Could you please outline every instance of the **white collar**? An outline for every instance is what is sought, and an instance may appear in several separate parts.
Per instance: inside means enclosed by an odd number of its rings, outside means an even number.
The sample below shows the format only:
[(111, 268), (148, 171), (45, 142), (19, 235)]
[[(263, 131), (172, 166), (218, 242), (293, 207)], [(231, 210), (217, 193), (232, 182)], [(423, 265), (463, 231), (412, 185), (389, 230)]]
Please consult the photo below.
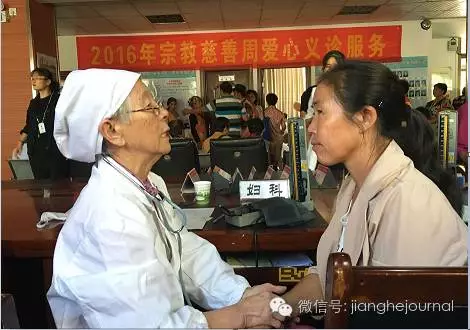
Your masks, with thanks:
[[(117, 170), (120, 175), (126, 176), (126, 179), (131, 180), (140, 187), (145, 190), (145, 188), (142, 182), (132, 173), (126, 168), (120, 164), (111, 157), (110, 156), (102, 155), (100, 160), (108, 166), (113, 167)], [(106, 157), (106, 160), (102, 159)]]

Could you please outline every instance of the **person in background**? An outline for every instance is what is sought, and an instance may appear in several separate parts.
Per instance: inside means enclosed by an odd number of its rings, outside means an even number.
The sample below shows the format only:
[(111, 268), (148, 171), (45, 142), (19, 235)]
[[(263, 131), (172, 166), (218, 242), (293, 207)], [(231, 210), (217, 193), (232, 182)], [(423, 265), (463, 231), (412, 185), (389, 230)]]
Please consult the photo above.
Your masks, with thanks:
[(432, 117), (431, 122), (435, 125), (437, 122), (437, 118), (440, 111), (445, 110), (452, 110), (454, 109), (449, 98), (447, 94), (447, 85), (444, 83), (436, 83), (433, 88), (433, 95), (435, 99), (427, 103), (425, 107), (430, 111)]
[(407, 80), (405, 79), (400, 79), (400, 83), (402, 86), (404, 91), (405, 97), (405, 104), (411, 108), (412, 107), (410, 99), (408, 98), (409, 84)]
[(35, 179), (50, 179), (55, 180), (69, 177), (69, 164), (65, 157), (60, 153), (53, 135), (54, 127), (55, 108), (60, 95), (59, 90), (59, 85), (49, 70), (44, 68), (36, 68), (31, 73), (31, 80), (33, 89), (37, 92), (36, 97), (31, 100), (28, 107), (26, 115), (26, 124), (20, 133), (20, 137), (16, 147), (13, 150), (13, 156), (17, 157), (21, 152), (23, 145), (27, 142), (28, 155), (32, 171)]
[(232, 95), (233, 90), (233, 86), (230, 82), (224, 81), (219, 86), (221, 93), (221, 97), (211, 102), (206, 105), (206, 109), (211, 113), (215, 114), (215, 118), (222, 117), (229, 119), (230, 123), (230, 134), (236, 136), (240, 136), (240, 125), (242, 121), (247, 120), (246, 110), (243, 105), (240, 99)]
[[(312, 134), (311, 143), (320, 163), (327, 166), (340, 163), (345, 164), (349, 174), (343, 181), (335, 202), (334, 214), (318, 245), (317, 252), (317, 266), (309, 269), (308, 274), (290, 291), (283, 296), (287, 303), (296, 308), (300, 300), (324, 301), (326, 274), (328, 256), (334, 252), (344, 252), (350, 256), (353, 266), (382, 266), (441, 267), (462, 266), (467, 263), (468, 232), (465, 224), (444, 195), (434, 183), (412, 164), (418, 160), (407, 157), (397, 142), (410, 121), (410, 109), (405, 103), (404, 93), (397, 76), (381, 63), (350, 61), (339, 65), (320, 77), (314, 97), (314, 115), (308, 130)], [(412, 138), (407, 143), (414, 143), (418, 139)]]
[(185, 113), (189, 115), (190, 127), (193, 138), (198, 145), (200, 146), (207, 137), (209, 133), (210, 127), (210, 123), (211, 119), (208, 113), (204, 109), (203, 103), (202, 99), (198, 96), (194, 96), (189, 99), (188, 103), (190, 108), (185, 109)]
[(264, 129), (263, 121), (259, 118), (254, 118), (242, 123), (241, 130), (241, 137), (244, 138), (257, 137), (261, 137)]
[(457, 185), (456, 177), (451, 171), (443, 169), (438, 159), (438, 144), (432, 126), (425, 116), (420, 112), (416, 110), (411, 110), (406, 129), (402, 130), (401, 134), (396, 137), (395, 140), (401, 148), (406, 156), (413, 160), (413, 166), (431, 180), (441, 191), (447, 198), (447, 199), (457, 213), (462, 216), (463, 199)]
[(454, 109), (458, 109), (461, 106), (466, 102), (466, 92), (467, 88), (465, 86), (462, 90), (462, 95), (459, 96), (454, 99), (452, 103)]
[(234, 97), (240, 100), (243, 106), (242, 111), (242, 121), (247, 121), (248, 119), (253, 117), (253, 114), (255, 110), (255, 108), (247, 98), (247, 87), (242, 84), (235, 84), (234, 88), (233, 89), (233, 93)]
[(246, 99), (247, 95), (247, 87), (242, 84), (235, 84), (234, 88), (233, 89), (233, 96), (238, 99), (243, 103)]
[(222, 138), (229, 138), (228, 134), (229, 132), (229, 121), (227, 118), (223, 117), (219, 117), (214, 120), (213, 127), (214, 133), (204, 141), (202, 145), (202, 149), (205, 153), (209, 153), (210, 151), (210, 141)]
[(458, 151), (458, 155), (461, 163), (465, 164), (468, 173), (468, 154), (469, 156), (468, 147), (468, 101), (465, 101), (458, 109), (458, 148), (457, 146)]
[(305, 116), (305, 112), (301, 112), (300, 110), (301, 104), (300, 102), (295, 102), (293, 106), (293, 109), (294, 111), (299, 113), (299, 117), (302, 118), (306, 117)]
[[(301, 104), (300, 109), (301, 113), (300, 117), (307, 119), (311, 118), (313, 114), (313, 97), (316, 85), (314, 85), (307, 88), (301, 97)], [(322, 60), (322, 72), (326, 72), (330, 70), (339, 64), (345, 62), (345, 55), (338, 50), (331, 50), (325, 54)]]
[(169, 116), (168, 121), (171, 122), (178, 119), (179, 118), (179, 114), (177, 112), (177, 101), (174, 97), (170, 97), (167, 101), (167, 110), (169, 114)]
[(173, 139), (179, 139), (184, 138), (184, 134), (183, 133), (184, 129), (184, 125), (182, 121), (183, 120), (178, 119), (169, 122), (168, 125), (170, 129), (170, 137)]
[[(69, 159), (86, 162), (98, 159), (87, 185), (81, 192), (58, 236), (54, 253), (52, 283), (47, 296), (57, 328), (229, 328), (280, 327), (284, 318), (271, 312), (269, 302), (286, 288), (267, 284), (251, 287), (244, 278), (235, 274), (232, 267), (224, 262), (212, 244), (186, 229), (184, 212), (171, 201), (166, 185), (162, 178), (150, 171), (153, 165), (171, 149), (168, 132), (168, 111), (158, 104), (137, 73), (119, 70), (90, 69), (70, 72), (57, 106), (55, 136), (61, 152)], [(192, 302), (203, 308), (204, 312), (192, 306)]]
[(248, 90), (246, 94), (247, 94), (247, 100), (250, 104), (251, 108), (255, 110), (251, 113), (251, 118), (258, 118), (262, 119), (264, 118), (263, 109), (259, 103), (259, 98), (258, 93), (254, 90)]
[(266, 102), (268, 106), (265, 111), (265, 117), (269, 117), (270, 125), (271, 139), (269, 143), (269, 151), (270, 165), (273, 165), (274, 168), (281, 166), (281, 157), (282, 145), (284, 138), (284, 133), (286, 129), (286, 121), (284, 115), (276, 106), (278, 99), (277, 95), (273, 93), (266, 94)]

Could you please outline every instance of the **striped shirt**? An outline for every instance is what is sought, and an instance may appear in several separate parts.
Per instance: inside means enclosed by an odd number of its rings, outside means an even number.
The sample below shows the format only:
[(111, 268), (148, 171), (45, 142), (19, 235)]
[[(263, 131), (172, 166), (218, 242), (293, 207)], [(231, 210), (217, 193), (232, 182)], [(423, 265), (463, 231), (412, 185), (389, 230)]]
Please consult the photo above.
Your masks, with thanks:
[[(230, 133), (240, 133), (240, 125), (242, 120), (242, 116), (246, 114), (246, 110), (240, 100), (232, 96), (225, 96), (218, 99), (214, 100), (214, 103), (208, 103), (205, 108), (209, 111), (215, 111), (215, 117), (224, 117), (228, 119), (230, 123)], [(215, 108), (213, 107), (215, 102)]]

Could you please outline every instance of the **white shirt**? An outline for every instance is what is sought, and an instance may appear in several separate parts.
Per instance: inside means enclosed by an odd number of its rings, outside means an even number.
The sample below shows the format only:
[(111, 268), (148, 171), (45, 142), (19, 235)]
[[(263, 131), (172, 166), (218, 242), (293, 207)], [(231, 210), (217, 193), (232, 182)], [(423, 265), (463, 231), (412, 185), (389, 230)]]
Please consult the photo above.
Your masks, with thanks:
[[(54, 255), (52, 284), (47, 296), (57, 328), (139, 328), (143, 327), (162, 328), (204, 328), (208, 326), (203, 313), (185, 304), (178, 275), (180, 261), (176, 236), (163, 228), (162, 219), (158, 219), (151, 203), (140, 189), (108, 164), (100, 160), (97, 167), (93, 167), (92, 174), (88, 184), (82, 191), (59, 235)], [(221, 259), (215, 247), (195, 234), (184, 229), (181, 233), (183, 278), (186, 291), (193, 302), (206, 309), (218, 309), (238, 302), (248, 285), (245, 279), (234, 274), (233, 269)], [(171, 227), (177, 230), (182, 222), (168, 203), (162, 202)], [(164, 195), (169, 196), (165, 184), (161, 178), (152, 173), (148, 177)], [(160, 230), (169, 241), (173, 258), (169, 262)]]

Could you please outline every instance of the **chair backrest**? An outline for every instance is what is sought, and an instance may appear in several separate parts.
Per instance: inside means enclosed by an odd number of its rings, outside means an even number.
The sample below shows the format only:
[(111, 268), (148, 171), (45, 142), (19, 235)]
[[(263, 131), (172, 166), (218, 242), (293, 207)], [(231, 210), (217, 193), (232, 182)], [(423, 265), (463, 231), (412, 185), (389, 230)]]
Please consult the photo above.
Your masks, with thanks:
[(329, 256), (326, 283), (325, 296), (328, 306), (325, 322), (325, 328), (454, 328), (467, 328), (468, 299), (467, 295), (468, 279), (468, 267), (429, 267), (423, 268), (399, 267), (353, 267), (349, 255), (342, 253), (333, 253)]
[(17, 180), (34, 179), (34, 174), (33, 174), (29, 160), (17, 159), (15, 160), (8, 160), (8, 163), (12, 172), (13, 176), (14, 179)]
[(195, 142), (191, 139), (170, 139), (171, 149), (170, 153), (160, 158), (160, 160), (152, 167), (152, 171), (165, 179), (168, 178), (184, 178), (189, 171), (194, 168), (200, 173), (200, 168), (198, 152)]
[(232, 175), (237, 167), (245, 179), (247, 178), (253, 165), (256, 169), (257, 173), (263, 173), (267, 170), (268, 164), (268, 158), (264, 140), (261, 138), (246, 138), (242, 139), (223, 139), (211, 140), (211, 145), (210, 149), (211, 153), (211, 167), (217, 166)]
[(1, 329), (19, 329), (20, 327), (18, 316), (13, 296), (10, 294), (1, 294)]

